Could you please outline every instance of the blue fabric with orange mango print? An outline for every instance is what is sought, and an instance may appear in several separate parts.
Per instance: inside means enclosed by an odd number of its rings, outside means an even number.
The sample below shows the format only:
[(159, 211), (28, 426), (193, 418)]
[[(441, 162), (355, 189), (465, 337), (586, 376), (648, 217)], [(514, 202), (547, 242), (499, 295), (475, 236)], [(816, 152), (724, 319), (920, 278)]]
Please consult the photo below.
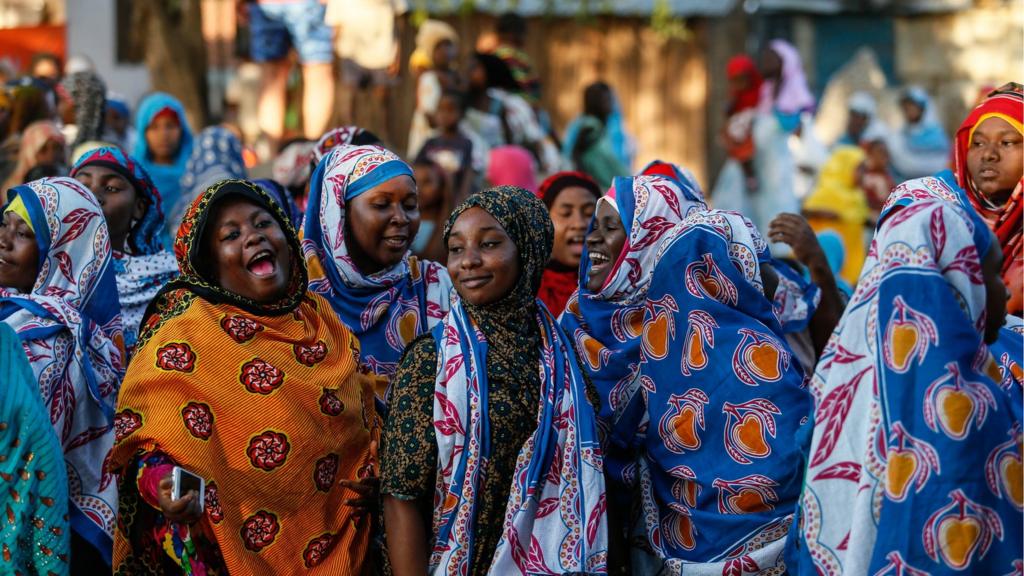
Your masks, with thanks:
[[(620, 216), (627, 239), (618, 262), (599, 291), (592, 293), (586, 287), (590, 262), (589, 249), (585, 247), (581, 257), (579, 288), (570, 298), (565, 311), (559, 319), (560, 325), (573, 340), (582, 360), (582, 365), (601, 397), (599, 425), (604, 431), (605, 463), (607, 473), (611, 481), (631, 485), (635, 477), (635, 467), (627, 454), (636, 441), (636, 434), (643, 412), (635, 377), (640, 358), (639, 341), (643, 315), (642, 300), (658, 243), (668, 230), (683, 219), (690, 211), (706, 209), (699, 187), (676, 166), (654, 161), (641, 175), (633, 178), (617, 178), (606, 196), (599, 201), (611, 204)], [(628, 494), (620, 491), (613, 498), (629, 499)]]
[[(998, 248), (983, 221), (966, 206), (955, 188), (938, 178), (923, 178), (898, 185), (887, 202), (857, 288), (836, 331), (825, 350), (811, 384), (817, 407), (798, 525), (787, 562), (793, 574), (1020, 574), (1022, 569), (1021, 421), (1021, 386), (1013, 377), (1012, 363), (1000, 368), (982, 339), (986, 323), (986, 290), (981, 263), (988, 249)], [(1003, 340), (1020, 335), (1004, 328)]]
[(781, 573), (784, 543), (802, 482), (802, 455), (794, 437), (808, 419), (812, 399), (803, 387), (803, 372), (786, 343), (772, 304), (764, 295), (759, 268), (769, 259), (766, 243), (751, 223), (736, 213), (713, 210), (692, 213), (669, 233), (660, 248), (644, 307), (639, 385), (644, 394), (648, 427), (639, 464), (642, 526), (654, 556), (633, 563), (642, 573), (701, 574)]

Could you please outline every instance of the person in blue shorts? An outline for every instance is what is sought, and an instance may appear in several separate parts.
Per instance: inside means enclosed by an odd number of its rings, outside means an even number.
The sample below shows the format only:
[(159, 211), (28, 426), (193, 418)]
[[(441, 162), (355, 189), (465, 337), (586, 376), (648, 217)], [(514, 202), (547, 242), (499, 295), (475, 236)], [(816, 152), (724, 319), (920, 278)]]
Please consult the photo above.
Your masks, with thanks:
[(251, 58), (262, 65), (262, 83), (258, 109), (260, 129), (274, 148), (282, 140), (286, 100), (285, 91), (287, 79), (291, 68), (291, 62), (287, 57), (290, 49), (295, 48), (301, 65), (304, 90), (302, 115), (304, 136), (314, 141), (327, 129), (334, 103), (334, 79), (332, 71), (333, 53), (333, 31), (324, 21), (325, 5), (318, 0), (258, 0), (248, 4), (248, 13), (251, 37)]

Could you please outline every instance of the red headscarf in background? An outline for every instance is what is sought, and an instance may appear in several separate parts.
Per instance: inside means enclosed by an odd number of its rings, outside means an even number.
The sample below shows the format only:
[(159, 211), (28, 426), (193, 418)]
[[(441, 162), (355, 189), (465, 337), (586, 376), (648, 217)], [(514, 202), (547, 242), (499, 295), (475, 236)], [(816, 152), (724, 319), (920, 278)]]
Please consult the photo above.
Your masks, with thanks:
[(1009, 313), (1019, 316), (1024, 312), (1024, 245), (1022, 238), (1024, 203), (1022, 197), (1024, 186), (1024, 177), (1019, 181), (1005, 204), (1001, 206), (994, 206), (977, 189), (970, 175), (967, 165), (967, 154), (975, 128), (988, 118), (999, 117), (1024, 134), (1024, 87), (1016, 83), (1008, 83), (993, 92), (969, 114), (957, 131), (954, 154), (954, 167), (958, 184), (963, 188), (974, 207), (994, 231), (1003, 250), (1004, 260), (1002, 271), (1004, 281), (1010, 290)]
[[(537, 295), (556, 317), (564, 310), (570, 297), (577, 288), (580, 274), (578, 267), (567, 266), (552, 259), (546, 266)], [(600, 186), (589, 176), (581, 172), (564, 171), (553, 174), (542, 183), (536, 193), (550, 210), (559, 194), (568, 187), (581, 187), (592, 193), (595, 201), (603, 195)]]
[(755, 62), (748, 55), (736, 55), (728, 61), (726, 70), (729, 80), (745, 75), (750, 80), (747, 88), (740, 90), (730, 89), (731, 108), (729, 113), (735, 113), (750, 108), (756, 107), (758, 103), (760, 88), (763, 80)]

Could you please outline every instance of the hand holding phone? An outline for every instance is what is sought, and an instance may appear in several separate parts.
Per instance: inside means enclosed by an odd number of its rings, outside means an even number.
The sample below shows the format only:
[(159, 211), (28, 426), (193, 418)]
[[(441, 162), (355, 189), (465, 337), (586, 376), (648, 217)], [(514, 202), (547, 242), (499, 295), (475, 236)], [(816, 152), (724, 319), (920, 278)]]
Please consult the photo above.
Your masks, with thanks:
[(191, 524), (199, 520), (202, 516), (204, 508), (205, 482), (202, 478), (182, 468), (175, 466), (170, 474), (164, 477), (159, 484), (158, 503), (164, 515), (169, 521), (181, 523)]

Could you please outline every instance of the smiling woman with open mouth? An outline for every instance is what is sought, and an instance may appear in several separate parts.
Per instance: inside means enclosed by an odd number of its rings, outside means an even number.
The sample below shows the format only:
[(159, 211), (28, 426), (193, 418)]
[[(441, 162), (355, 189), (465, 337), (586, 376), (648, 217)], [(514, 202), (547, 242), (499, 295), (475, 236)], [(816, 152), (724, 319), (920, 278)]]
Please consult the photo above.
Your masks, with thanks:
[(541, 184), (538, 194), (548, 208), (555, 232), (552, 256), (545, 269), (538, 296), (556, 317), (561, 314), (578, 283), (580, 261), (589, 224), (593, 215), (596, 201), (601, 195), (600, 186), (589, 176), (579, 172), (560, 172), (551, 176)]
[[(131, 571), (135, 565), (170, 566), (185, 573), (291, 574), (317, 567), (332, 574), (362, 575), (373, 524), (365, 509), (373, 505), (374, 468), (371, 444), (378, 432), (371, 379), (359, 373), (354, 352), (359, 345), (322, 297), (309, 291), (297, 236), (281, 206), (256, 184), (242, 180), (225, 180), (212, 185), (190, 207), (180, 227), (175, 249), (182, 275), (157, 294), (144, 320), (137, 351), (124, 380), (113, 425), (118, 439), (109, 463), (118, 472), (120, 496), (114, 558), (115, 571)], [(174, 465), (205, 479), (205, 494), (172, 495)]]
[(420, 225), (418, 192), (412, 169), (392, 152), (377, 146), (342, 146), (331, 150), (320, 162), (311, 180), (307, 212), (303, 226), (303, 248), (311, 276), (310, 289), (327, 298), (343, 323), (353, 331), (360, 343), (360, 360), (364, 370), (378, 376), (378, 408), (384, 415), (387, 405), (387, 389), (406, 344), (435, 326), (448, 311), (451, 284), (445, 267), (435, 262), (420, 260), (411, 254), (410, 247)]

